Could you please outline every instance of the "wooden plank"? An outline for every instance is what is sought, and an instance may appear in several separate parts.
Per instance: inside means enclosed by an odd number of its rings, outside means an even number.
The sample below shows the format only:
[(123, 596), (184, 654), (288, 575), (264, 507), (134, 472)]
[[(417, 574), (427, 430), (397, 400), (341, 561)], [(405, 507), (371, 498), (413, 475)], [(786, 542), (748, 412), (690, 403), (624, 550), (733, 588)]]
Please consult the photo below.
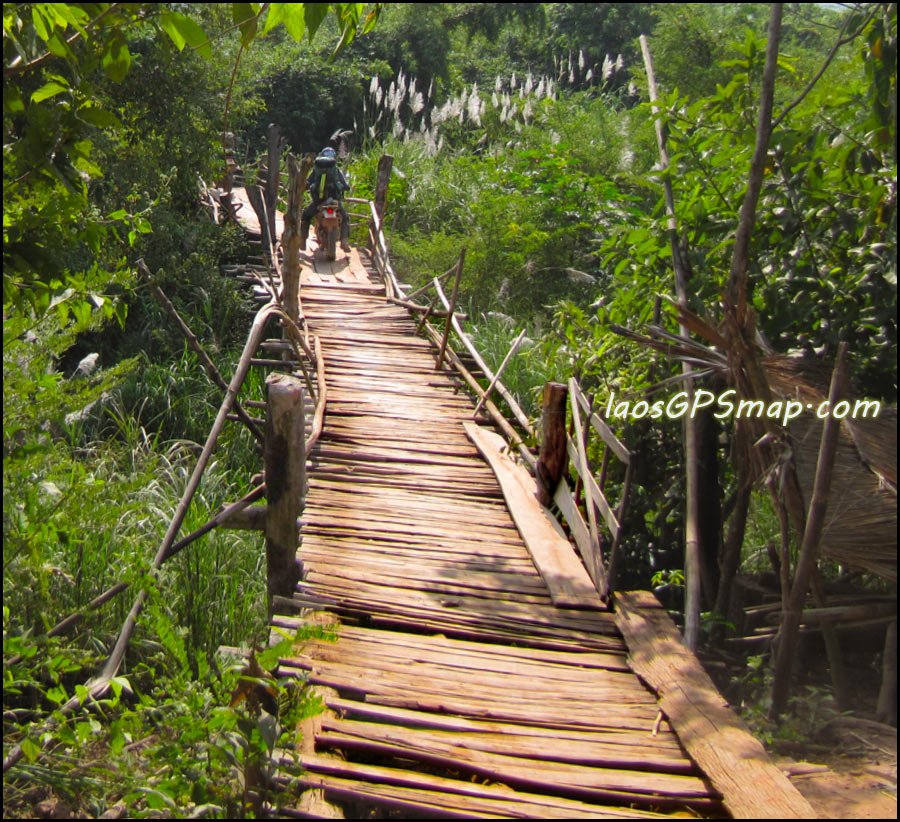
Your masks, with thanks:
[[(618, 703), (615, 709), (647, 706), (656, 711), (656, 698), (641, 685), (631, 672), (594, 671), (591, 676), (572, 678), (546, 676), (536, 679), (518, 670), (482, 669), (470, 658), (437, 660), (423, 658), (418, 654), (406, 656), (400, 654), (370, 653), (367, 649), (342, 643), (338, 646), (306, 643), (302, 652), (283, 658), (283, 664), (311, 668), (319, 672), (330, 671), (351, 671), (355, 668), (363, 669), (369, 675), (376, 671), (385, 676), (387, 682), (393, 674), (403, 678), (410, 675), (411, 668), (427, 676), (431, 688), (439, 681), (449, 683), (453, 686), (486, 684), (493, 688), (501, 688), (505, 698), (530, 700), (536, 695), (556, 695), (560, 700), (579, 699), (589, 700), (610, 694)], [(655, 717), (655, 711), (646, 716)]]
[(688, 753), (722, 794), (724, 807), (735, 818), (816, 818), (815, 812), (784, 775), (770, 760), (764, 749), (727, 705), (694, 655), (682, 643), (680, 635), (668, 615), (649, 592), (628, 592), (616, 594), (616, 621), (626, 639), (634, 671), (659, 694), (661, 707)]
[[(415, 642), (420, 646), (430, 647), (443, 654), (451, 647), (454, 654), (468, 653), (480, 657), (508, 659), (552, 666), (572, 666), (578, 669), (588, 670), (595, 668), (624, 671), (631, 670), (625, 662), (624, 651), (622, 655), (590, 651), (568, 652), (519, 648), (515, 646), (479, 643), (438, 636), (418, 635)], [(410, 641), (407, 633), (349, 627), (342, 628), (342, 640), (356, 640), (367, 643), (387, 643), (406, 647)]]
[[(426, 797), (435, 803), (448, 804), (479, 816), (486, 812), (498, 814), (502, 817), (565, 818), (638, 818), (661, 816), (624, 807), (593, 805), (566, 798), (514, 791), (501, 784), (484, 785), (398, 768), (386, 768), (381, 766), (344, 763), (336, 767), (334, 763), (305, 755), (300, 762), (310, 773), (355, 779), (367, 786), (360, 793), (364, 796), (371, 796), (366, 789), (372, 783), (381, 786), (393, 786), (395, 790), (403, 788), (427, 792)], [(331, 783), (324, 779), (320, 784), (326, 787)], [(467, 805), (461, 797), (466, 797), (471, 800)], [(408, 793), (421, 799), (423, 795)]]
[[(630, 747), (623, 745), (612, 745), (605, 741), (579, 739), (571, 734), (563, 740), (547, 736), (535, 736), (510, 732), (462, 730), (457, 728), (441, 729), (382, 724), (371, 721), (345, 720), (324, 720), (322, 725), (323, 733), (338, 732), (376, 740), (387, 737), (413, 745), (452, 743), (469, 751), (512, 756), (534, 762), (536, 767), (541, 768), (549, 762), (612, 770), (631, 770), (642, 774), (641, 779), (648, 779), (647, 773), (696, 776), (698, 771), (688, 758), (673, 759), (660, 756), (650, 745)], [(517, 727), (506, 723), (503, 728), (511, 729)]]
[(330, 732), (321, 734), (319, 740), (322, 745), (390, 757), (398, 757), (463, 771), (530, 791), (550, 793), (564, 791), (571, 796), (596, 801), (671, 808), (685, 806), (712, 811), (720, 807), (716, 796), (711, 795), (701, 779), (696, 777), (662, 774), (645, 774), (620, 770), (582, 767), (557, 763), (543, 763), (539, 769), (514, 757), (470, 751), (455, 745), (433, 741), (412, 745), (385, 733), (382, 740), (358, 737), (348, 734)]
[(674, 734), (665, 722), (665, 730), (648, 740), (637, 734), (615, 730), (586, 727), (574, 729), (552, 728), (539, 725), (527, 725), (504, 722), (466, 719), (458, 716), (411, 710), (336, 697), (328, 701), (328, 706), (338, 712), (343, 717), (362, 717), (369, 721), (408, 727), (424, 727), (456, 732), (473, 730), (500, 736), (507, 735), (531, 737), (537, 739), (549, 739), (553, 742), (568, 740), (601, 742), (610, 745), (636, 750), (646, 750), (653, 756), (664, 757), (669, 761), (681, 761), (685, 773), (695, 768), (688, 757), (684, 754)]
[[(544, 659), (533, 651), (527, 656), (518, 656), (471, 648), (496, 648), (442, 638), (440, 643), (427, 643), (420, 637), (411, 638), (408, 634), (360, 629), (361, 635), (347, 635), (347, 628), (341, 635), (340, 645), (342, 652), (389, 659), (434, 663), (487, 672), (491, 671), (564, 682), (602, 682), (618, 688), (625, 674), (631, 679), (626, 687), (641, 688), (645, 695), (651, 693), (639, 685), (623, 658), (616, 655), (582, 654), (577, 656), (586, 657), (594, 663), (577, 664)], [(307, 655), (319, 657), (323, 647), (322, 643), (304, 644), (303, 649)], [(403, 642), (380, 642), (379, 633), (402, 637)]]
[(605, 608), (585, 568), (570, 545), (547, 520), (552, 517), (537, 501), (533, 491), (524, 484), (514, 463), (501, 453), (505, 444), (500, 436), (484, 430), (471, 422), (465, 422), (464, 428), (495, 473), (515, 523), (539, 571), (546, 582), (555, 606), (566, 608)]

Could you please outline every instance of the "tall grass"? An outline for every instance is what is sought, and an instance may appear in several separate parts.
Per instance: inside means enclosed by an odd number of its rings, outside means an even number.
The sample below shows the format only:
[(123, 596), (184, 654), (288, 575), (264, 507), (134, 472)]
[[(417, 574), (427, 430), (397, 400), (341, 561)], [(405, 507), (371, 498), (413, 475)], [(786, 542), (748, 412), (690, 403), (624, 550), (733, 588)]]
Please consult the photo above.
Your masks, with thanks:
[(479, 88), (477, 81), (440, 102), (435, 99), (433, 82), (426, 91), (420, 88), (415, 77), (408, 77), (402, 72), (388, 83), (373, 75), (362, 109), (361, 120), (354, 119), (354, 131), (370, 144), (383, 143), (388, 140), (399, 142), (417, 142), (426, 154), (437, 155), (446, 147), (459, 147), (460, 136), (468, 134), (473, 144), (497, 138), (510, 131), (518, 132), (534, 123), (544, 102), (557, 100), (562, 90), (569, 88), (602, 92), (614, 75), (624, 67), (621, 55), (614, 59), (608, 55), (601, 65), (588, 65), (583, 50), (576, 55), (556, 58), (557, 76), (536, 76), (529, 72), (521, 77), (514, 72), (508, 77), (496, 76), (492, 88)]

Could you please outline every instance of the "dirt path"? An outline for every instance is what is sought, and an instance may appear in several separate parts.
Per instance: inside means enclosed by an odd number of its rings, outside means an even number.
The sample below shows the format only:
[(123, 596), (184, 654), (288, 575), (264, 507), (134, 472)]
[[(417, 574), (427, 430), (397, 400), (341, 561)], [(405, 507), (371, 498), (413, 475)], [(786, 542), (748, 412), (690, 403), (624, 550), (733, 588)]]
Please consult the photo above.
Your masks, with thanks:
[(842, 819), (886, 819), (897, 818), (896, 765), (890, 768), (865, 760), (847, 758), (841, 770), (811, 763), (782, 763), (783, 768), (796, 788), (815, 809), (820, 818)]

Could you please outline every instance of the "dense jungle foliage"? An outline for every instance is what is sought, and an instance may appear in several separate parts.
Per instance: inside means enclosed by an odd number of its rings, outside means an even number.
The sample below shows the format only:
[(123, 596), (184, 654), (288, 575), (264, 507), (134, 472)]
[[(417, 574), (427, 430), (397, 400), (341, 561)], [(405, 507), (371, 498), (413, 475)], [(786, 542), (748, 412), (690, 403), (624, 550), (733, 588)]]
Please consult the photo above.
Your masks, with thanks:
[[(222, 398), (136, 271), (141, 258), (227, 378), (245, 340), (254, 305), (218, 266), (245, 260), (249, 251), (236, 228), (213, 225), (199, 202), (199, 185), (223, 177), (222, 132), (236, 134), (240, 164), (252, 175), (270, 122), (280, 126), (288, 152), (317, 151), (337, 129), (352, 130), (345, 167), (355, 196), (372, 196), (379, 156), (395, 158), (387, 208), (388, 239), (399, 278), (417, 287), (448, 268), (466, 247), (462, 292), (477, 343), (497, 365), (522, 327), (529, 336), (504, 379), (533, 416), (543, 382), (575, 375), (596, 396), (638, 397), (678, 372), (678, 366), (612, 332), (612, 323), (640, 330), (661, 310), (661, 324), (674, 331), (673, 280), (654, 124), (638, 37), (647, 34), (659, 84), (681, 244), (690, 264), (692, 307), (713, 317), (729, 271), (734, 236), (754, 145), (769, 7), (761, 4), (181, 4), (4, 4), (4, 310), (3, 345), (4, 759), (5, 815), (28, 816), (47, 798), (94, 816), (121, 802), (132, 816), (239, 816), (253, 812), (242, 801), (241, 780), (249, 767), (264, 767), (276, 739), (257, 713), (229, 704), (238, 671), (215, 653), (218, 646), (266, 645), (265, 565), (260, 537), (240, 531), (214, 531), (152, 575), (148, 570)], [(849, 341), (856, 395), (896, 404), (896, 4), (789, 4), (785, 7), (772, 137), (751, 251), (752, 300), (761, 333), (774, 351), (832, 360), (839, 341)], [(623, 565), (629, 586), (677, 581), (683, 565), (683, 478), (680, 423), (642, 420), (618, 427), (639, 458)], [(107, 658), (132, 604), (131, 592), (86, 615), (76, 631), (48, 639), (48, 629), (120, 581), (151, 592), (125, 661), (108, 694), (86, 713), (63, 710)], [(260, 464), (253, 437), (236, 424), (227, 429), (182, 530), (200, 527), (222, 503), (243, 496)], [(779, 524), (759, 500), (745, 542), (745, 563), (752, 568)], [(723, 517), (736, 482), (728, 467), (728, 430), (716, 430)], [(315, 708), (282, 688), (295, 716)], [(241, 396), (262, 399), (261, 376)]]

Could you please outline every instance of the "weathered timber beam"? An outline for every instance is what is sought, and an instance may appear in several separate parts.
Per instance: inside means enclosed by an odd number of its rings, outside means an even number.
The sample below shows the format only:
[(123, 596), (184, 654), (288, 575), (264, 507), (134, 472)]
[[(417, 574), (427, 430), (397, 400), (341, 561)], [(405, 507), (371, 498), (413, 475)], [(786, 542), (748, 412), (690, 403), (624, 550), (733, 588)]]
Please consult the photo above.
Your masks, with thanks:
[(660, 706), (687, 753), (722, 796), (725, 809), (735, 818), (764, 819), (816, 819), (815, 811), (771, 761), (761, 743), (752, 736), (738, 717), (727, 705), (696, 657), (682, 642), (679, 632), (666, 612), (649, 592), (616, 593), (616, 622), (628, 646), (631, 669), (657, 693)]
[(305, 492), (306, 466), (303, 388), (299, 380), (288, 375), (270, 375), (266, 380), (268, 411), (265, 451), (265, 466), (269, 515), (265, 522), (267, 566), (267, 583), (270, 613), (274, 595), (289, 596), (302, 575), (297, 558), (297, 522)]

